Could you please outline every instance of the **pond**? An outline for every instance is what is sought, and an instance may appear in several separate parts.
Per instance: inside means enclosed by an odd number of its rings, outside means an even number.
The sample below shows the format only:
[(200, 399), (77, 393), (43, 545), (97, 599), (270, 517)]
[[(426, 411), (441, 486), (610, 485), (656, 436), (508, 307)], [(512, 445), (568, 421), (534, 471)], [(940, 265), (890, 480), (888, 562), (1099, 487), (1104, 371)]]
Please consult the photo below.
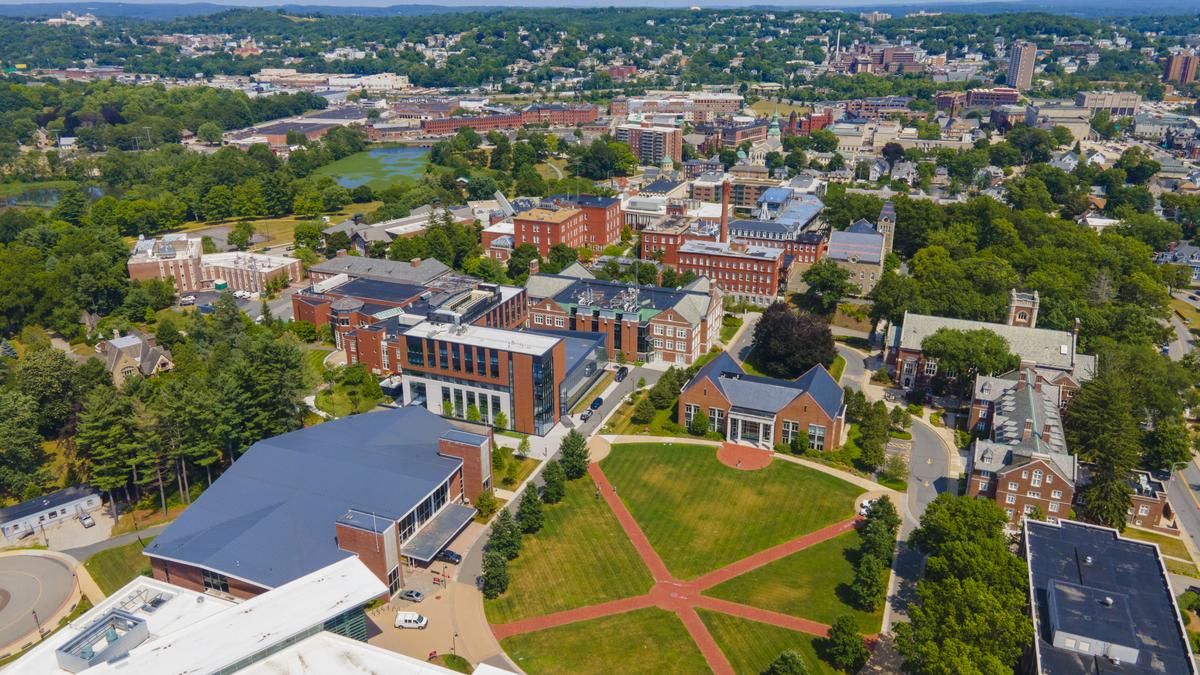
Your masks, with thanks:
[(403, 178), (417, 178), (423, 174), (429, 151), (425, 148), (401, 146), (384, 146), (354, 154), (318, 169), (316, 175), (333, 177), (342, 187), (353, 188), (364, 184), (374, 188), (386, 188)]
[[(63, 189), (56, 187), (37, 187), (35, 183), (28, 189), (2, 199), (3, 203), (9, 206), (35, 207), (42, 208), (53, 208), (58, 202)], [(93, 201), (107, 194), (116, 194), (116, 192), (99, 186), (84, 186), (83, 191)]]

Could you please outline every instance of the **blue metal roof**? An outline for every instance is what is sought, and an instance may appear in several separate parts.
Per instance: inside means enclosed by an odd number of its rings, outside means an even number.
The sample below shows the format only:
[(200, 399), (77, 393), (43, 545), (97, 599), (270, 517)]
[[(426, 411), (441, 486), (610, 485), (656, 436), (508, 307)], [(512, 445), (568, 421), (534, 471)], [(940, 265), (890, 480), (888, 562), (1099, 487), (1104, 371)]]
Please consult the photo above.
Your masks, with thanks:
[(145, 550), (146, 554), (202, 567), (273, 588), (321, 568), (352, 554), (337, 547), (334, 524), (352, 509), (359, 513), (404, 516), (457, 469), (462, 460), (438, 454), (438, 439), (452, 429), (450, 423), (420, 407), (414, 406), (341, 418), (256, 443), (238, 460)]
[(792, 189), (784, 187), (771, 187), (764, 191), (758, 200), (758, 204), (784, 204), (792, 197)]
[(761, 411), (774, 414), (804, 392), (808, 392), (825, 413), (831, 417), (836, 417), (841, 411), (844, 393), (836, 381), (822, 365), (815, 365), (795, 380), (789, 380), (747, 375), (737, 362), (727, 352), (723, 352), (699, 370), (692, 382), (706, 377), (720, 389), (732, 405), (743, 409)]

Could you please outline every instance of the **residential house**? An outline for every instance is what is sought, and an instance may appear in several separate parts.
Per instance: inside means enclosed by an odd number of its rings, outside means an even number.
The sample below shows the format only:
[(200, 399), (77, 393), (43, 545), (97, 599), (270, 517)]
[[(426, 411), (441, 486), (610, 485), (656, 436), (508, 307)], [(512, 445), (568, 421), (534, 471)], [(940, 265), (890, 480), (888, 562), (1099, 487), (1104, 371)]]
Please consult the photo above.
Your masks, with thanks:
[(136, 376), (149, 377), (158, 373), (171, 370), (174, 366), (170, 352), (166, 349), (157, 345), (155, 336), (143, 333), (135, 329), (125, 336), (114, 330), (114, 337), (97, 343), (95, 350), (102, 356), (106, 368), (111, 375), (115, 386), (122, 387), (129, 378)]

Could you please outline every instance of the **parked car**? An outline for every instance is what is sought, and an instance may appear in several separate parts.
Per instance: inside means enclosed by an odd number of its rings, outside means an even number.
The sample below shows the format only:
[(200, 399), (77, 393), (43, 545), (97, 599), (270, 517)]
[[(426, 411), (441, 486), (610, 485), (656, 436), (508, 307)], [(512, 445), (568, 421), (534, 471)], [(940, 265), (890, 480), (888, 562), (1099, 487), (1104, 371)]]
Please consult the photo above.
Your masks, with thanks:
[(462, 556), (452, 550), (444, 549), (435, 556), (435, 560), (452, 564), (459, 564), (462, 560)]
[(198, 309), (201, 314), (211, 314), (215, 312), (215, 308), (213, 304), (209, 303), (205, 303), (198, 306)]
[(399, 598), (405, 600), (415, 603), (423, 602), (424, 596), (421, 592), (410, 589), (401, 591), (398, 595)]
[(192, 295), (187, 295), (180, 298), (179, 302), (179, 306), (193, 306), (196, 302), (196, 297)]
[(593, 416), (595, 411), (590, 408), (583, 411), (580, 418), (581, 422), (585, 422), (589, 420)]
[(590, 407), (593, 411), (599, 409), (603, 404), (603, 397), (597, 397), (591, 402)]
[(83, 527), (88, 528), (95, 526), (95, 522), (91, 515), (86, 513), (80, 514), (79, 520)]
[(628, 376), (629, 372), (628, 366), (622, 366), (617, 372), (615, 378), (616, 382), (622, 382)]
[(411, 612), (398, 612), (394, 624), (395, 628), (412, 629), (425, 629), (428, 624), (428, 619), (419, 613)]
[(859, 512), (860, 516), (867, 516), (870, 512), (871, 508), (876, 500), (864, 500), (861, 504), (859, 508)]
[(237, 290), (233, 292), (236, 299), (250, 299), (251, 295), (249, 292), (242, 290)]

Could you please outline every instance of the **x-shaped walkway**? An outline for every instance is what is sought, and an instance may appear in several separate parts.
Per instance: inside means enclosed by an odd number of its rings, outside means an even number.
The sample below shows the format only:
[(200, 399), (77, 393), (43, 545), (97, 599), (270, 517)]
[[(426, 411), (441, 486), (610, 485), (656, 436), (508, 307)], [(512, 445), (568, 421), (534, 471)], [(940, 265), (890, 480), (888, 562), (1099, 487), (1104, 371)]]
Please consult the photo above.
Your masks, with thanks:
[(853, 529), (856, 519), (846, 520), (762, 551), (689, 581), (682, 581), (673, 577), (598, 465), (589, 464), (589, 472), (605, 500), (652, 575), (655, 585), (646, 594), (491, 626), (498, 641), (515, 635), (655, 606), (673, 612), (679, 617), (716, 675), (734, 675), (734, 670), (696, 612), (697, 607), (823, 637), (827, 635), (828, 625), (788, 615), (702, 595), (703, 591), (738, 576)]

